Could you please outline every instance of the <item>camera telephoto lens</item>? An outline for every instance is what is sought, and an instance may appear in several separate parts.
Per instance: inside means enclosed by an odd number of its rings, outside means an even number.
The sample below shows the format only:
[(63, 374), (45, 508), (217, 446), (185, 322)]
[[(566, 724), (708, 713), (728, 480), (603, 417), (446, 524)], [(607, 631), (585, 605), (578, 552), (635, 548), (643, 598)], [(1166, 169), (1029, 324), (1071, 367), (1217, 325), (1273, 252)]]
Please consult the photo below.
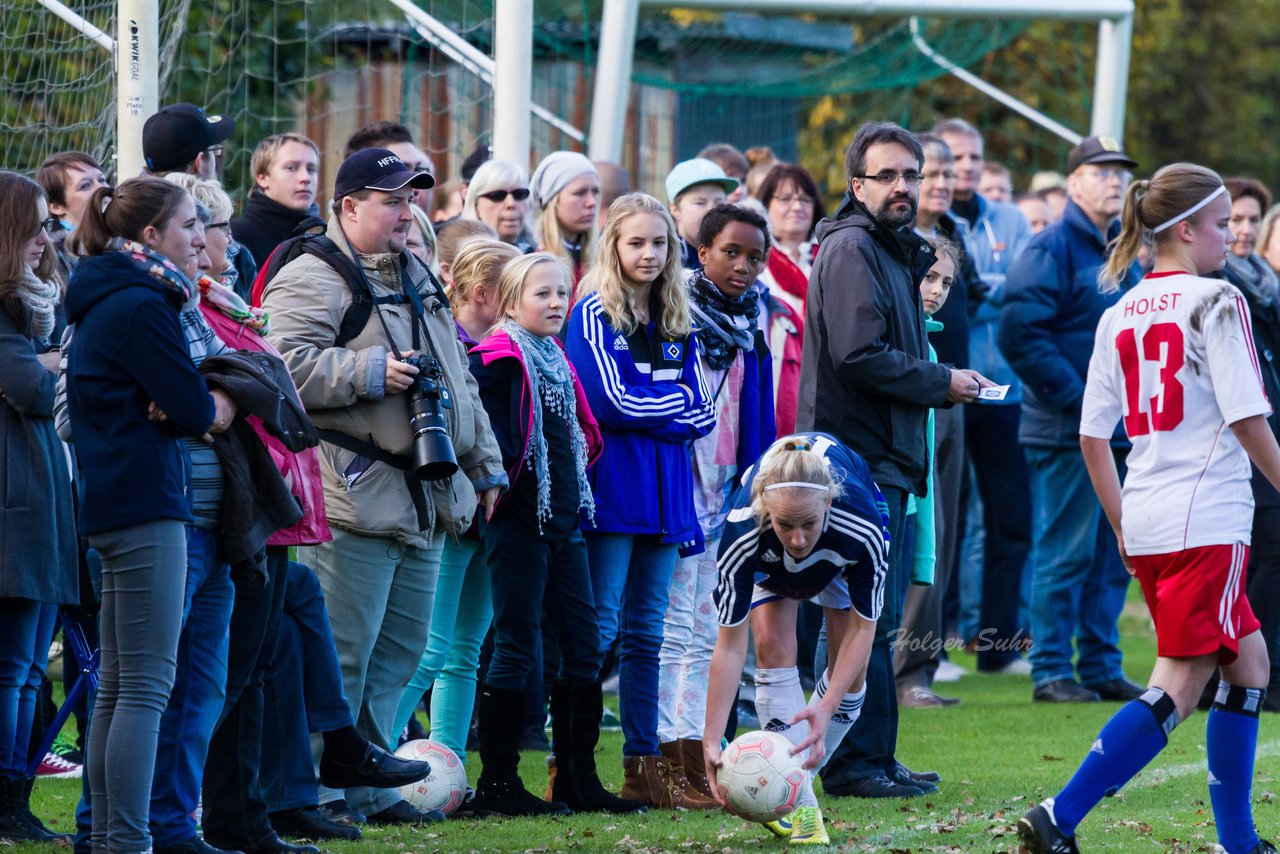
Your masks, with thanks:
[(440, 407), (438, 395), (428, 395), (417, 389), (410, 395), (410, 426), (413, 436), (413, 472), (420, 480), (429, 481), (447, 479), (457, 471), (458, 466), (443, 414)]

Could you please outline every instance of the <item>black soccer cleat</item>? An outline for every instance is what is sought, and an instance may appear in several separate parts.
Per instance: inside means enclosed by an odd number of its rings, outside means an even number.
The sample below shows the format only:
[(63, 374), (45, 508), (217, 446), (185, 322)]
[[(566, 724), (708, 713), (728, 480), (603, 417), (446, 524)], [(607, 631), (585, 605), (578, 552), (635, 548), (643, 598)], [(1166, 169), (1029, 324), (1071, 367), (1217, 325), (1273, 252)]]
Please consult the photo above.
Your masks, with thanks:
[(1028, 811), (1018, 822), (1016, 827), (1020, 843), (1027, 854), (1080, 854), (1074, 837), (1060, 832), (1049, 810), (1042, 803)]

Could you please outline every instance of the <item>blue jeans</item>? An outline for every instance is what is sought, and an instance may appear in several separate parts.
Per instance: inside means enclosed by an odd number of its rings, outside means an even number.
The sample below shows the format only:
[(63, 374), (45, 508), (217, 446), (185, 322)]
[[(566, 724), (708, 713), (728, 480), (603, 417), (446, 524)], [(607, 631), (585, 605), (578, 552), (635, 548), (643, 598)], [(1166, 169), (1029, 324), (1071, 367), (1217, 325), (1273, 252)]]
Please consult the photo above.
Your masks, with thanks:
[(0, 598), (0, 623), (4, 628), (0, 638), (0, 777), (11, 779), (24, 778), (27, 773), (29, 742), (40, 686), (44, 677), (48, 654), (58, 610), (57, 605), (19, 598)]
[[(1030, 627), (1034, 644), (1029, 657), (1036, 687), (1078, 675), (1080, 681), (1086, 685), (1124, 677), (1117, 625), (1130, 579), (1120, 559), (1116, 540), (1102, 513), (1079, 449), (1053, 449), (1026, 447), (1025, 451), (1031, 474), (1033, 534)], [(1122, 478), (1124, 473), (1124, 452), (1115, 453)], [(1078, 657), (1074, 669), (1072, 662), (1074, 638)]]
[[(890, 551), (883, 608), (875, 629), (866, 676), (866, 699), (860, 716), (822, 770), (821, 777), (825, 785), (847, 784), (857, 780), (884, 775), (892, 778), (896, 761), (895, 752), (899, 718), (893, 660), (893, 643), (898, 637), (904, 603), (910, 582), (914, 544), (914, 516), (906, 516), (907, 493), (898, 487), (880, 487), (889, 510)], [(820, 636), (815, 657), (815, 679), (819, 679), (827, 664), (825, 630)]]
[(465, 747), (474, 705), (481, 647), (493, 619), (490, 571), (485, 546), (477, 539), (462, 538), (456, 541), (447, 538), (444, 543), (427, 647), (416, 672), (401, 698), (394, 729), (398, 734), (409, 721), (418, 702), (428, 688), (432, 689), (429, 719), (432, 738), (448, 746), (465, 762)]
[(624, 735), (623, 756), (652, 756), (659, 754), (658, 710), (659, 655), (663, 639), (663, 622), (669, 599), (669, 591), (678, 554), (677, 545), (661, 543), (658, 536), (609, 533), (586, 533), (592, 587), (599, 626), (600, 655), (604, 656), (615, 640), (619, 640), (620, 710)]
[(219, 539), (209, 530), (188, 526), (187, 569), (182, 632), (179, 639), (175, 683), (161, 720), (150, 806), (150, 829), (154, 846), (169, 846), (191, 839), (196, 833), (195, 811), (199, 803), (204, 768), (212, 735), (226, 699), (228, 628), (234, 601), (234, 592), (229, 565), (221, 559)]
[(332, 731), (354, 724), (345, 691), (324, 597), (318, 578), (308, 566), (291, 561), (288, 565), (283, 614), (274, 656), (264, 680), (264, 714), (261, 783), (269, 812), (276, 812), (318, 804), (318, 785), (308, 733)]

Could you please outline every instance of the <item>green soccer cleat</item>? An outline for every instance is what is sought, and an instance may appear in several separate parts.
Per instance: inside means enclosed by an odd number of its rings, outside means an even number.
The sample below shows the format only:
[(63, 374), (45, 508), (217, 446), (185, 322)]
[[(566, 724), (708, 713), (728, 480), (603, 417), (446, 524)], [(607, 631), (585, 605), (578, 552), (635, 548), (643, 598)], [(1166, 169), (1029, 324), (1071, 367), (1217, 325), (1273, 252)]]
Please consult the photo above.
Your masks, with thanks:
[(772, 834), (780, 838), (789, 839), (792, 834), (792, 818), (794, 812), (786, 816), (764, 823), (764, 827), (769, 830)]
[(790, 815), (791, 827), (790, 843), (798, 845), (804, 844), (825, 845), (830, 844), (830, 839), (824, 825), (821, 810), (816, 807), (799, 807)]

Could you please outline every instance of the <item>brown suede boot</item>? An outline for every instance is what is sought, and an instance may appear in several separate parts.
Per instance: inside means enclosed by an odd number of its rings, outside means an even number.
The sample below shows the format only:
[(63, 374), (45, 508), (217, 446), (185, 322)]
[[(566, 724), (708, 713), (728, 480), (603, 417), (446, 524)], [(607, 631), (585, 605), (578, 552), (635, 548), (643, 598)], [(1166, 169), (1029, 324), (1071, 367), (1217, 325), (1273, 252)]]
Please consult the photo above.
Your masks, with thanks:
[(653, 808), (662, 809), (675, 809), (679, 804), (681, 793), (678, 785), (671, 779), (670, 768), (665, 758), (661, 756), (624, 756), (624, 784), (620, 793), (621, 797), (642, 802)]
[(680, 806), (687, 809), (718, 809), (719, 806), (710, 795), (701, 793), (690, 783), (685, 766), (682, 745), (680, 741), (660, 743), (660, 751), (667, 761), (672, 779), (681, 792)]
[(689, 791), (713, 800), (708, 779), (706, 773), (705, 759), (702, 742), (696, 739), (681, 739), (678, 743), (680, 747), (684, 773), (689, 783)]
[(543, 796), (543, 800), (550, 802), (554, 801), (553, 793), (555, 780), (557, 775), (556, 758), (554, 752), (548, 754), (546, 762), (548, 771), (548, 779), (545, 791)]

